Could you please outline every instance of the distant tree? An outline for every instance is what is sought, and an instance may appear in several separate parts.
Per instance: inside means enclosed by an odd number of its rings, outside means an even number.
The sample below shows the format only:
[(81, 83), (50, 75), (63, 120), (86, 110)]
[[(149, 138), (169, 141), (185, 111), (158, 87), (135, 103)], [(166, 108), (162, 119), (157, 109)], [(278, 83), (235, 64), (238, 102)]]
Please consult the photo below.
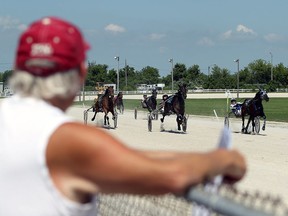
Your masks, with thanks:
[(88, 69), (87, 76), (85, 84), (85, 89), (90, 90), (95, 90), (96, 82), (104, 82), (108, 81), (108, 76), (107, 69), (108, 71), (108, 66), (104, 64), (103, 65), (99, 64), (97, 64), (94, 62), (88, 62)]
[(2, 77), (2, 82), (5, 84), (3, 85), (8, 85), (8, 81), (11, 76), (13, 72), (13, 70), (7, 70), (3, 72)]
[(270, 71), (271, 73), (271, 68), (270, 64), (265, 61), (266, 60), (258, 59), (251, 63), (249, 63), (247, 67), (250, 74), (252, 74), (253, 81), (252, 79), (251, 82), (256, 85), (261, 85), (266, 84), (271, 80)]
[(138, 80), (138, 84), (144, 83), (145, 84), (157, 84), (159, 82), (160, 74), (159, 76), (159, 71), (158, 69), (153, 67), (148, 66), (144, 68), (138, 73), (140, 79)]
[(186, 67), (185, 65), (180, 63), (176, 63), (174, 66), (173, 71), (173, 78), (176, 83), (179, 81), (184, 81), (185, 76), (186, 72)]
[(229, 69), (221, 69), (220, 67), (216, 66), (215, 66), (212, 71), (211, 75), (209, 77), (209, 88), (220, 89), (228, 89), (235, 88), (235, 86), (233, 86), (234, 82), (233, 81), (234, 78), (231, 76), (229, 71), (227, 70)]
[(164, 83), (165, 85), (164, 89), (171, 89), (172, 87), (172, 81), (171, 74), (168, 74), (168, 75), (159, 79), (159, 83)]
[(278, 84), (277, 88), (287, 88), (288, 86), (288, 69), (282, 64), (284, 63), (281, 63), (277, 65), (273, 68), (273, 80), (275, 80)]
[(201, 73), (199, 65), (194, 65), (190, 67), (186, 70), (186, 71), (184, 75), (184, 79), (185, 83), (187, 83), (190, 88), (202, 87), (205, 81), (205, 76)]
[(134, 68), (129, 66), (130, 65), (126, 65), (125, 67), (120, 70), (120, 89), (123, 90), (129, 91), (130, 90), (136, 90), (137, 82), (136, 73)]
[[(173, 68), (173, 74), (174, 88), (178, 82), (183, 82), (187, 83), (190, 89), (197, 87), (200, 87), (214, 89), (218, 88), (225, 89), (237, 89), (237, 73), (231, 74), (228, 69), (214, 65), (210, 72), (209, 76), (201, 72), (199, 65), (193, 65), (187, 69), (185, 65), (177, 62)], [(259, 87), (263, 87), (270, 91), (274, 91), (278, 88), (288, 88), (288, 69), (281, 63), (273, 67), (273, 79), (271, 82), (271, 63), (261, 59), (259, 59), (250, 63), (239, 72), (239, 88), (257, 89)], [(160, 77), (158, 68), (147, 66), (137, 72), (133, 67), (126, 65), (125, 67), (120, 69), (119, 72), (120, 90), (135, 90), (138, 83), (139, 84), (148, 84), (165, 83), (165, 89), (171, 89), (172, 85), (171, 71), (166, 76)], [(108, 71), (108, 66), (104, 64), (96, 64), (96, 62), (88, 62), (88, 72), (85, 87), (86, 90), (94, 90), (96, 82), (115, 83), (117, 82), (117, 72), (114, 68)], [(0, 75), (0, 80), (6, 80), (7, 75), (7, 71), (1, 74)]]
[(108, 71), (106, 83), (112, 83), (116, 84), (117, 82), (117, 71), (114, 69), (112, 69)]

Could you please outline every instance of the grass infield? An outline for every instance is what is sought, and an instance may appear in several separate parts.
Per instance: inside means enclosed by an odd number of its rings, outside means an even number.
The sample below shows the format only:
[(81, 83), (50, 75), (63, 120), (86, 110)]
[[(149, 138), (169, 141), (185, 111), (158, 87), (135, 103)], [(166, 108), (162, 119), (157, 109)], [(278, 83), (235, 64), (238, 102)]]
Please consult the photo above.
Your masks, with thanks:
[[(185, 103), (186, 113), (192, 115), (210, 116), (214, 116), (214, 109), (219, 117), (224, 117), (227, 112), (227, 99), (186, 99)], [(264, 111), (267, 117), (267, 121), (288, 122), (288, 98), (270, 98), (269, 102), (263, 102)], [(137, 106), (137, 109), (145, 111), (141, 108), (139, 99), (124, 99), (124, 105), (125, 109), (130, 110), (134, 110)], [(85, 101), (85, 105), (89, 106), (93, 104), (93, 101)], [(74, 102), (77, 106), (77, 104), (82, 105), (82, 102)], [(242, 102), (240, 98), (239, 102)], [(160, 100), (158, 100), (159, 105)]]

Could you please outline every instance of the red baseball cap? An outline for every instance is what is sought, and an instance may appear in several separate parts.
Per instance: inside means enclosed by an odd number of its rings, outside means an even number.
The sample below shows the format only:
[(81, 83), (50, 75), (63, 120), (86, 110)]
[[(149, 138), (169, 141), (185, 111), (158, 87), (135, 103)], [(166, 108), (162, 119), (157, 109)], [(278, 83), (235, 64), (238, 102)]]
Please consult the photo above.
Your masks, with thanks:
[(20, 37), (16, 56), (15, 69), (26, 71), (36, 76), (42, 76), (42, 77), (51, 75), (57, 72), (62, 72), (79, 66), (82, 61), (86, 59), (86, 52), (90, 47), (85, 41), (79, 29), (74, 25), (62, 19), (54, 17), (47, 17), (34, 22), (28, 28)]

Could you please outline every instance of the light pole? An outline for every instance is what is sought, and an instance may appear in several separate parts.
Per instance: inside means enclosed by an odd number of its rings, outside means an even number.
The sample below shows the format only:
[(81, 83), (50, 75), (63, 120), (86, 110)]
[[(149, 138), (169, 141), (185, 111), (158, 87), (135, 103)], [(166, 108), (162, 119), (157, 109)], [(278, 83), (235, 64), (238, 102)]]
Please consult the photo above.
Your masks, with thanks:
[(237, 63), (237, 99), (239, 99), (239, 59), (233, 61)]
[(127, 61), (125, 58), (125, 80), (126, 92), (127, 90)]
[(119, 58), (120, 60), (119, 56), (115, 56), (114, 59), (117, 60), (117, 92), (119, 92)]
[(174, 67), (173, 64), (173, 58), (170, 58), (169, 61), (171, 64), (171, 74), (172, 88), (172, 93), (174, 90), (174, 81), (173, 68)]
[(270, 52), (271, 60), (271, 82), (273, 79), (273, 56), (272, 52)]

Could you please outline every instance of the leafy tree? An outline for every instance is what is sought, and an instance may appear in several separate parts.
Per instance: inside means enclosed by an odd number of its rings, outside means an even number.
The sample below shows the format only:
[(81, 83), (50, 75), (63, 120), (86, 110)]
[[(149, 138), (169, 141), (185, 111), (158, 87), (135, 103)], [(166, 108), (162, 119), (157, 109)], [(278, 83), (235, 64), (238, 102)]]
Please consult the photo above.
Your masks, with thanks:
[(136, 82), (136, 73), (134, 68), (129, 66), (130, 65), (126, 65), (123, 69), (120, 70), (120, 84), (121, 90), (132, 91), (130, 90), (135, 90), (137, 85)]
[(184, 82), (188, 84), (188, 87), (193, 88), (199, 87), (203, 87), (203, 84), (204, 86), (206, 80), (206, 76), (202, 73), (201, 73), (199, 65), (194, 65), (190, 67), (189, 67), (185, 74), (184, 75)]
[(173, 78), (176, 83), (179, 81), (183, 81), (186, 73), (186, 66), (183, 64), (177, 63), (174, 65), (173, 72)]
[[(209, 75), (202, 73), (201, 72), (199, 65), (193, 65), (187, 69), (185, 65), (180, 63), (176, 63), (173, 69), (173, 76), (174, 86), (176, 86), (178, 82), (186, 82), (190, 88), (200, 87), (214, 89), (218, 88), (227, 89), (233, 89), (237, 88), (237, 73), (230, 74), (228, 69), (218, 67), (217, 65), (214, 65)], [(259, 59), (252, 62), (239, 71), (239, 88), (257, 89), (259, 87), (264, 87), (270, 91), (274, 91), (278, 88), (288, 88), (288, 69), (281, 63), (273, 67), (273, 80), (271, 80), (271, 69), (272, 65), (264, 60)], [(147, 66), (138, 72), (132, 67), (127, 65), (119, 71), (120, 90), (135, 90), (138, 83), (139, 84), (148, 84), (165, 83), (165, 89), (171, 89), (172, 80), (171, 73), (166, 76), (160, 77), (158, 69), (153, 67)], [(96, 82), (115, 83), (117, 82), (117, 72), (114, 68), (108, 71), (108, 66), (104, 64), (96, 64), (96, 62), (88, 62), (88, 72), (85, 87), (86, 90), (94, 90)], [(0, 79), (6, 80), (7, 72), (0, 75)]]
[(148, 66), (144, 68), (138, 73), (140, 80), (137, 81), (139, 82), (138, 84), (144, 83), (147, 84), (155, 84), (159, 82), (160, 74), (159, 76), (159, 71), (158, 69), (153, 67)]
[(282, 64), (284, 63), (281, 63), (279, 64), (273, 68), (273, 80), (275, 80), (279, 85), (276, 87), (281, 88), (287, 88), (288, 86), (288, 69)]
[(170, 73), (169, 75), (168, 75), (165, 77), (163, 77), (159, 79), (159, 83), (164, 83), (165, 85), (164, 89), (168, 89), (167, 90), (172, 88), (172, 78)]
[[(245, 69), (239, 71), (239, 88), (251, 88), (251, 85), (253, 85), (254, 79), (253, 80), (253, 75), (250, 71), (248, 67), (243, 68)], [(235, 87), (237, 84), (236, 85), (237, 80), (236, 80), (237, 78), (237, 74), (235, 74)]]
[(4, 84), (4, 85), (8, 85), (8, 81), (11, 76), (13, 72), (13, 70), (6, 70), (2, 75), (2, 80)]
[(248, 70), (252, 76), (253, 80), (251, 80), (252, 84), (254, 84), (260, 86), (264, 84), (269, 82), (271, 79), (271, 74), (270, 76), (271, 70), (271, 66), (265, 60), (259, 59), (253, 62), (248, 64)]
[(111, 83), (115, 83), (116, 85), (117, 81), (117, 71), (114, 69), (112, 69), (108, 71), (107, 78), (106, 82), (109, 83), (107, 82)]
[(90, 90), (95, 90), (96, 81), (97, 82), (105, 82), (108, 80), (108, 76), (107, 69), (108, 71), (108, 66), (104, 64), (104, 65), (97, 64), (94, 62), (89, 62), (88, 65), (88, 70), (87, 77), (85, 83), (85, 89)]

